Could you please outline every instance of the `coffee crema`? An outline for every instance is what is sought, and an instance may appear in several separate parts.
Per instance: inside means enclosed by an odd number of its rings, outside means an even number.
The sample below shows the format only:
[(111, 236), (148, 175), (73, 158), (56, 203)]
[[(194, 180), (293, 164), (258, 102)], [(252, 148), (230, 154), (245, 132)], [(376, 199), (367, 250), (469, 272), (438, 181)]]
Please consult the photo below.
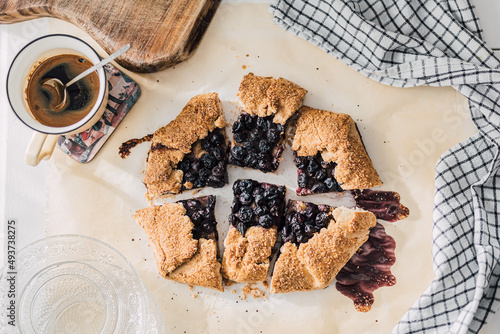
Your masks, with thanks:
[(89, 68), (94, 65), (89, 60), (82, 56), (71, 54), (63, 54), (48, 58), (40, 63), (31, 74), (28, 80), (26, 91), (27, 104), (33, 117), (42, 124), (53, 127), (64, 127), (77, 123), (89, 113), (95, 104), (97, 100), (99, 89), (99, 78), (96, 71), (90, 74), (76, 82), (67, 88), (67, 102), (63, 108), (56, 110), (54, 108), (58, 103), (58, 98), (55, 90), (42, 83), (50, 78), (58, 78), (64, 85), (78, 75)]

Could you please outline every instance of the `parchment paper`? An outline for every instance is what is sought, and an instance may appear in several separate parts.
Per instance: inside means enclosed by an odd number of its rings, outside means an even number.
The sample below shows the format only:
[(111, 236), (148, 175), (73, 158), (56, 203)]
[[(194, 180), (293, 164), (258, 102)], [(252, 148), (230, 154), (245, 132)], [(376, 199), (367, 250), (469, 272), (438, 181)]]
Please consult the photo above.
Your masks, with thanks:
[[(129, 259), (155, 297), (162, 311), (168, 333), (388, 333), (432, 281), (431, 242), (434, 166), (441, 153), (477, 132), (469, 118), (467, 101), (453, 89), (424, 87), (408, 89), (387, 87), (367, 79), (314, 46), (274, 25), (266, 4), (229, 4), (222, 4), (194, 56), (183, 63), (159, 73), (139, 75), (127, 72), (142, 87), (142, 95), (132, 110), (91, 163), (82, 166), (57, 150), (49, 164), (47, 210), (47, 235), (74, 233), (95, 237), (115, 247)], [(242, 300), (242, 284), (230, 285), (223, 294), (199, 287), (193, 288), (164, 279), (158, 275), (153, 255), (142, 229), (132, 217), (136, 210), (148, 206), (142, 181), (149, 144), (145, 143), (135, 148), (127, 159), (123, 160), (117, 155), (121, 142), (151, 133), (174, 118), (191, 97), (204, 92), (219, 92), (226, 118), (231, 124), (238, 114), (236, 93), (243, 75), (251, 71), (258, 75), (284, 77), (308, 89), (305, 104), (313, 107), (350, 114), (357, 123), (367, 150), (384, 183), (380, 189), (399, 191), (403, 203), (410, 209), (410, 217), (397, 223), (383, 223), (388, 234), (396, 240), (396, 263), (391, 270), (398, 280), (396, 286), (381, 288), (375, 292), (375, 302), (370, 313), (355, 312), (352, 301), (338, 292), (333, 285), (321, 291), (270, 296), (268, 289), (265, 298)], [(285, 184), (289, 189), (288, 198), (295, 198), (296, 172), (290, 160), (291, 150), (287, 149), (284, 160), (276, 176), (234, 167), (229, 168), (230, 185), (221, 189), (205, 189), (197, 194), (217, 194), (216, 212), (221, 245), (228, 228), (227, 218), (232, 198), (230, 186), (237, 178), (251, 177), (257, 180)], [(89, 36), (66, 22), (51, 20), (51, 30), (80, 36), (100, 50)], [(335, 205), (350, 203), (326, 195), (303, 198), (314, 202)], [(188, 192), (174, 199), (191, 198), (194, 193)]]

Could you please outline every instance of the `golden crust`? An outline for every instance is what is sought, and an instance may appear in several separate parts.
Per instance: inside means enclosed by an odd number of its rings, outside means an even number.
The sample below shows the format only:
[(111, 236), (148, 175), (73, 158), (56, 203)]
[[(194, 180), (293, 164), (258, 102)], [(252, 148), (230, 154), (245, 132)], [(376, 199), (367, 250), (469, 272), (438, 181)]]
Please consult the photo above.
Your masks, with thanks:
[(167, 203), (160, 206), (153, 206), (137, 211), (134, 217), (143, 228), (153, 249), (159, 273), (164, 277), (183, 283), (205, 286), (222, 291), (222, 278), (220, 272), (220, 265), (217, 261), (217, 245), (215, 241), (202, 239), (198, 240), (194, 239), (192, 235), (193, 224), (189, 217), (185, 215), (186, 211), (182, 204), (174, 203)]
[(277, 238), (277, 228), (275, 227), (269, 229), (265, 229), (259, 226), (252, 226), (246, 232), (244, 237), (236, 228), (231, 227), (224, 242), (225, 249), (222, 262), (222, 275), (229, 280), (237, 282), (248, 282), (246, 283), (260, 282), (266, 279), (270, 261), (272, 250)]
[(153, 248), (159, 272), (164, 276), (169, 274), (180, 265), (187, 261), (196, 253), (198, 246), (198, 241), (192, 238), (193, 223), (185, 214), (185, 208), (180, 204), (174, 203), (170, 203), (160, 206), (154, 206), (137, 211), (134, 217), (144, 229)]
[(150, 200), (162, 195), (170, 193), (175, 194), (181, 191), (183, 171), (175, 169), (177, 165), (183, 158), (185, 154), (191, 152), (191, 147), (196, 141), (205, 137), (216, 127), (223, 128), (225, 124), (222, 112), (222, 105), (217, 93), (205, 93), (193, 97), (186, 105), (178, 116), (166, 126), (159, 129), (154, 133), (152, 140), (151, 148), (148, 154), (144, 183), (147, 188), (147, 193), (146, 197)]
[(363, 189), (383, 185), (364, 147), (353, 119), (348, 114), (335, 113), (303, 106), (299, 111), (299, 117), (297, 123), (297, 128), (292, 146), (292, 150), (296, 151), (299, 156), (313, 156), (320, 152), (324, 161), (337, 163), (335, 170), (335, 178), (344, 190), (353, 189)]
[(194, 256), (190, 260), (173, 271), (167, 278), (186, 284), (203, 286), (215, 289), (220, 291), (224, 291), (222, 284), (222, 277), (220, 273), (221, 265), (217, 260), (217, 245), (214, 240), (200, 239), (198, 250)]
[(245, 111), (249, 114), (264, 117), (275, 114), (273, 121), (276, 123), (285, 124), (289, 117), (297, 111), (300, 107), (307, 91), (296, 84), (283, 78), (275, 79), (271, 77), (265, 77), (255, 76), (252, 72), (244, 76), (237, 93)]
[(279, 257), (275, 264), (271, 284), (271, 293), (280, 293), (298, 291), (309, 291), (315, 289), (315, 279), (308, 271), (305, 265), (300, 262), (297, 253), (298, 250), (296, 245), (290, 242), (286, 242), (281, 248)]
[(328, 227), (323, 229), (306, 243), (300, 244), (298, 249), (294, 244), (287, 242), (282, 246), (280, 255), (275, 265), (271, 285), (271, 293), (281, 293), (297, 291), (306, 291), (325, 288), (330, 284), (341, 269), (368, 238), (370, 228), (376, 225), (376, 218), (374, 214), (364, 210), (341, 207), (333, 210), (333, 218)]

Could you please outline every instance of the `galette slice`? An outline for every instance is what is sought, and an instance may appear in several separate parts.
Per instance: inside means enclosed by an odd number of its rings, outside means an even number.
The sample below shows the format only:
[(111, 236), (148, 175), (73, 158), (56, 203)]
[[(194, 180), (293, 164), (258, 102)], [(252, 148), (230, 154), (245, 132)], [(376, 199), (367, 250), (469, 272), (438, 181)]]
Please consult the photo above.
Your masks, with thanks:
[(137, 211), (134, 217), (143, 228), (153, 249), (158, 270), (163, 277), (179, 282), (192, 285), (198, 285), (223, 291), (221, 274), (220, 272), (221, 266), (217, 259), (218, 254), (217, 245), (218, 237), (214, 212), (216, 196), (206, 196), (174, 203), (167, 203), (160, 206), (153, 206)]
[(264, 183), (248, 179), (235, 181), (233, 188), (234, 198), (229, 219), (231, 225), (224, 243), (225, 249), (222, 262), (222, 275), (229, 280), (237, 282), (257, 282), (266, 280), (273, 248), (277, 239), (277, 231), (282, 222), (284, 214), (286, 187)]
[(350, 209), (345, 207), (333, 208), (325, 205), (317, 206), (311, 203), (305, 203), (301, 201), (290, 201), (288, 206), (286, 222), (281, 231), (282, 244), (279, 256), (275, 264), (271, 282), (271, 293), (282, 293), (298, 291), (306, 291), (320, 289), (327, 287), (352, 256), (367, 239), (371, 228), (376, 225), (376, 218), (373, 213), (358, 209)]
[(294, 153), (294, 162), (298, 170), (298, 187), (296, 191), (298, 195), (304, 195), (352, 189), (364, 189), (383, 185), (365, 149), (355, 123), (349, 115), (311, 108), (304, 105), (298, 113), (297, 127), (292, 146)]
[(146, 197), (150, 200), (168, 194), (177, 194), (184, 190), (204, 187), (208, 186), (217, 188), (222, 187), (227, 183), (227, 174), (226, 167), (229, 148), (224, 129), (225, 124), (220, 100), (217, 93), (207, 93), (198, 95), (192, 98), (177, 117), (166, 126), (159, 129), (154, 133), (151, 146), (147, 159), (147, 165), (144, 182), (147, 188), (147, 193)]
[(248, 73), (242, 80), (238, 93), (243, 109), (238, 119), (233, 125), (232, 129), (233, 135), (233, 146), (229, 155), (229, 164), (256, 169), (266, 172), (275, 172), (279, 165), (284, 147), (284, 141), (288, 120), (300, 107), (307, 91), (294, 83), (283, 78), (261, 77)]

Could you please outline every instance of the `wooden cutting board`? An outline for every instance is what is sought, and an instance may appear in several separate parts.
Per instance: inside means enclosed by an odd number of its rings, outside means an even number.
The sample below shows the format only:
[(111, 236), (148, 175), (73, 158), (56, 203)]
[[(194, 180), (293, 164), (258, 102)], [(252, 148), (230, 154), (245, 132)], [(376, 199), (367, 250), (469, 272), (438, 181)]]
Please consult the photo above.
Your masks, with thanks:
[(129, 70), (137, 72), (155, 72), (176, 64), (188, 58), (194, 52), (220, 3), (220, 0), (0, 0), (0, 23), (13, 23), (41, 17), (50, 17), (62, 19), (74, 24), (86, 32), (96, 40), (107, 53), (112, 53), (124, 44), (131, 43), (131, 48), (128, 52), (117, 59), (118, 63)]

